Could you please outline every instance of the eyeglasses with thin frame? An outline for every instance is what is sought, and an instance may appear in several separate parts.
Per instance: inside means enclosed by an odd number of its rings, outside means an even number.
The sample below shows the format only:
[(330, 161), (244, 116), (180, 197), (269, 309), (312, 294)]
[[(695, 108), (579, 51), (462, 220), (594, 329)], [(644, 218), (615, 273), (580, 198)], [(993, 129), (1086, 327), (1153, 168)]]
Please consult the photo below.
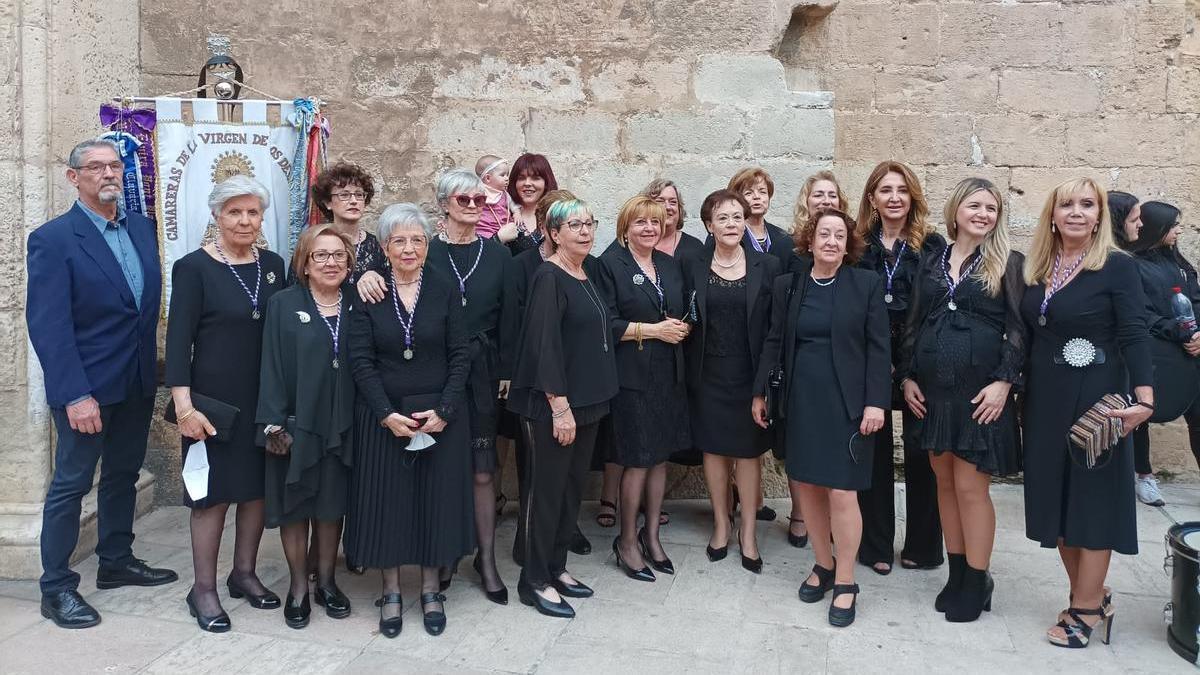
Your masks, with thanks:
[(314, 262), (320, 264), (325, 264), (331, 259), (338, 264), (344, 264), (348, 261), (349, 253), (345, 250), (332, 251), (322, 250), (318, 250), (310, 253), (310, 259)]
[(365, 201), (366, 196), (364, 191), (341, 191), (332, 194), (333, 197), (343, 202), (347, 202), (352, 200), (357, 201)]
[(453, 199), (457, 205), (463, 208), (468, 208), (472, 206), (477, 207), (482, 207), (486, 202), (486, 195), (482, 194), (472, 195), (454, 195)]
[(741, 213), (736, 213), (732, 215), (723, 214), (714, 218), (713, 220), (714, 224), (723, 225), (728, 223), (741, 224), (745, 222), (745, 216)]
[(573, 232), (578, 233), (585, 227), (586, 227), (594, 232), (596, 228), (597, 224), (595, 220), (570, 220), (565, 223), (565, 226)]
[(119, 161), (104, 163), (98, 162), (92, 163), (79, 167), (74, 167), (78, 171), (93, 174), (101, 174), (106, 168), (118, 174), (122, 173), (124, 166), (123, 162)]
[(428, 243), (428, 239), (423, 235), (413, 235), (411, 236), (400, 235), (389, 238), (387, 246), (397, 246), (402, 249), (411, 244), (414, 249), (421, 249), (427, 247)]

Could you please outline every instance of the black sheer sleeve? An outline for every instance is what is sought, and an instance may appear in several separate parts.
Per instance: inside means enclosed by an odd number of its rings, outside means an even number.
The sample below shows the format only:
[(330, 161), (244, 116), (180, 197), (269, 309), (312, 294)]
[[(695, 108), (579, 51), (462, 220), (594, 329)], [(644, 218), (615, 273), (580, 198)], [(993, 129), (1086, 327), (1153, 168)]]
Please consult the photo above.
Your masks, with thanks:
[(1145, 313), (1146, 302), (1139, 273), (1132, 258), (1124, 253), (1112, 253), (1106, 263), (1104, 270), (1108, 277), (1117, 326), (1117, 340), (1128, 372), (1131, 387), (1153, 386), (1153, 368), (1149, 342), (1150, 338)]
[(543, 270), (534, 277), (528, 300), (527, 319), (513, 386), (529, 389), (536, 392), (561, 396), (569, 396), (565, 354), (561, 326), (565, 310), (565, 299), (561, 293), (556, 275), (553, 271)]
[(1029, 329), (1020, 313), (1020, 304), (1026, 289), (1023, 272), (1024, 257), (1020, 252), (1012, 251), (1009, 256), (1001, 283), (1001, 294), (1005, 308), (1005, 338), (1001, 348), (1000, 362), (991, 374), (992, 380), (1009, 382), (1017, 387), (1023, 386), (1023, 370), (1028, 352)]
[(172, 268), (172, 286), (166, 338), (165, 383), (167, 387), (191, 386), (193, 345), (203, 311), (204, 295), (202, 273), (194, 258), (185, 257), (175, 262)]
[(898, 366), (894, 379), (899, 382), (911, 377), (913, 370), (912, 360), (915, 353), (915, 348), (925, 324), (925, 320), (934, 301), (927, 295), (924, 280), (932, 265), (940, 261), (941, 251), (924, 250), (914, 276), (904, 328), (900, 342), (897, 362)]
[(469, 339), (460, 294), (457, 288), (451, 287), (449, 306), (446, 322), (446, 340), (447, 376), (440, 403), (437, 412), (442, 419), (448, 422), (453, 420), (466, 396), (466, 384), (470, 369), (470, 354)]
[(772, 292), (772, 297), (769, 328), (764, 342), (758, 370), (754, 382), (753, 394), (757, 396), (766, 396), (770, 371), (778, 365), (788, 309), (788, 293), (796, 273), (792, 272), (778, 275), (775, 280)]
[(361, 311), (355, 312), (351, 322), (350, 341), (350, 351), (353, 375), (359, 393), (380, 421), (395, 411), (383, 385), (375, 344), (374, 324), (367, 307), (362, 307)]

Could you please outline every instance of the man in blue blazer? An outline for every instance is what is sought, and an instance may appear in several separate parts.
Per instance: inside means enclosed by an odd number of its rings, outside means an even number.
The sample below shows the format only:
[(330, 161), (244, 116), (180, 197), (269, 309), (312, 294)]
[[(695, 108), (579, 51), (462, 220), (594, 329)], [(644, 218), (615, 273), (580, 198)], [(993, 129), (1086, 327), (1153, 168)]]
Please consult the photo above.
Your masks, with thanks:
[(91, 490), (98, 461), (101, 465), (98, 493), (98, 589), (129, 585), (152, 586), (176, 581), (174, 571), (152, 568), (132, 555), (135, 484), (144, 459), (156, 388), (156, 329), (160, 310), (161, 275), (155, 229), (151, 220), (135, 213), (126, 213), (121, 205), (123, 164), (115, 144), (102, 139), (81, 142), (70, 154), (67, 178), (78, 189), (78, 200), (69, 211), (37, 228), (28, 238), (26, 318), (30, 339), (42, 366), (46, 396), (57, 434), (54, 474), (45, 500), (41, 538), (41, 614), (63, 628), (84, 628), (98, 624), (101, 616), (77, 592), (80, 576), (70, 569), (70, 557), (78, 542), (82, 499)]

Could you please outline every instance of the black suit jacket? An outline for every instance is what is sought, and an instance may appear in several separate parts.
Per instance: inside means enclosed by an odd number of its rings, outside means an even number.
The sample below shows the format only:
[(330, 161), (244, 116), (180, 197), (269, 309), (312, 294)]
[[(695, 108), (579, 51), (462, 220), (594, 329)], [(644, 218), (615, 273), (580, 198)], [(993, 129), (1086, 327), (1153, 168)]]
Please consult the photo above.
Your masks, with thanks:
[[(639, 350), (635, 341), (620, 341), (631, 322), (656, 323), (664, 319), (656, 290), (627, 249), (614, 241), (601, 256), (597, 285), (608, 306), (612, 327), (620, 386), (626, 389), (643, 390), (650, 367), (651, 352), (649, 348)], [(679, 319), (687, 312), (684, 290), (685, 284), (679, 261), (655, 249), (651, 254), (664, 294), (664, 310), (668, 317)], [(682, 344), (672, 346), (675, 355), (677, 381), (682, 382), (684, 377), (684, 362)], [(637, 277), (644, 278), (641, 284), (634, 282)]]
[[(872, 271), (846, 266), (840, 267), (836, 276), (831, 335), (834, 353), (834, 370), (837, 382), (821, 382), (808, 379), (804, 373), (794, 371), (794, 355), (797, 343), (795, 330), (800, 314), (806, 283), (811, 284), (812, 259), (797, 257), (793, 259), (793, 273), (779, 275), (774, 284), (770, 327), (755, 381), (755, 393), (765, 396), (769, 373), (782, 354), (786, 387), (820, 387), (839, 391), (850, 419), (860, 418), (866, 405), (889, 410), (891, 401), (891, 382), (890, 329), (883, 296), (883, 283), (880, 276)], [(795, 292), (790, 292), (793, 279), (798, 274), (800, 281)]]
[[(769, 328), (772, 287), (780, 271), (780, 264), (775, 256), (748, 250), (746, 254), (746, 274), (747, 310), (746, 317), (753, 372), (758, 370), (763, 344)], [(694, 292), (698, 318), (684, 345), (688, 385), (692, 387), (698, 386), (702, 378), (704, 363), (705, 342), (708, 329), (707, 297), (708, 281), (715, 247), (710, 242), (699, 255), (682, 259), (687, 296)]]

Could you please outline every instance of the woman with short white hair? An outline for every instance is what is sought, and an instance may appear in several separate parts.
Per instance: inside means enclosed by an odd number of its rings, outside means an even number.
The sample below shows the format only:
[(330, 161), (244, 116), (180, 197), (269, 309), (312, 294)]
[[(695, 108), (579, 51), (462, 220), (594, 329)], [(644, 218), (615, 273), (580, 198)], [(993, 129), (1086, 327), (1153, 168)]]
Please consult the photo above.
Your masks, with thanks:
[(214, 186), (208, 201), (217, 230), (214, 241), (179, 259), (173, 266), (171, 300), (166, 339), (166, 385), (171, 388), (172, 402), (182, 439), (184, 462), (197, 441), (205, 441), (209, 471), (207, 494), (194, 499), (185, 491), (184, 504), (192, 509), (190, 519), (195, 581), (186, 602), (203, 631), (227, 632), (232, 624), (221, 606), (215, 583), (219, 549), (229, 504), (237, 504), (233, 566), (226, 583), (231, 597), (243, 598), (259, 609), (279, 609), (281, 600), (261, 583), (254, 570), (264, 526), (265, 455), (255, 438), (255, 413), (259, 391), (260, 355), (267, 301), (284, 286), (284, 261), (278, 254), (255, 247), (270, 198), (266, 188), (248, 176), (236, 175)]

